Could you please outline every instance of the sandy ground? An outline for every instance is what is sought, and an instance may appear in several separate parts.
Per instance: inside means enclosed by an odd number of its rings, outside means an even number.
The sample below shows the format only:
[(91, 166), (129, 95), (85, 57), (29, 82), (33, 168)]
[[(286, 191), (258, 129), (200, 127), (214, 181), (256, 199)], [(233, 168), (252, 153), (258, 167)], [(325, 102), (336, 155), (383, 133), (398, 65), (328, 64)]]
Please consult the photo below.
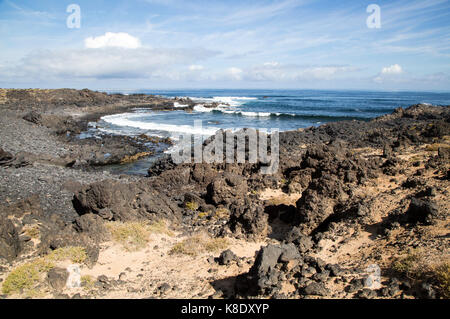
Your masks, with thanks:
[[(126, 298), (140, 299), (145, 298), (194, 298), (223, 297), (221, 292), (231, 291), (236, 276), (247, 272), (254, 261), (255, 254), (267, 242), (248, 242), (244, 240), (228, 239), (228, 249), (232, 250), (240, 259), (239, 262), (228, 265), (220, 265), (209, 257), (218, 257), (222, 250), (211, 253), (204, 252), (194, 256), (168, 253), (173, 246), (186, 238), (178, 235), (170, 236), (163, 234), (151, 234), (149, 243), (143, 248), (137, 251), (128, 251), (121, 244), (111, 241), (103, 243), (101, 249), (97, 263), (91, 268), (85, 265), (80, 265), (81, 276), (89, 276), (95, 281), (100, 276), (106, 276), (111, 284), (107, 289), (100, 289), (94, 285), (77, 288), (66, 288), (57, 295), (45, 288), (39, 294), (38, 298), (53, 298), (64, 295), (71, 297), (77, 294), (89, 298), (121, 299)], [(68, 261), (58, 262), (55, 266), (65, 268), (72, 264)], [(17, 299), (18, 295), (12, 295), (8, 297)], [(160, 289), (164, 285), (168, 287), (164, 289)], [(4, 274), (0, 278), (4, 280)]]

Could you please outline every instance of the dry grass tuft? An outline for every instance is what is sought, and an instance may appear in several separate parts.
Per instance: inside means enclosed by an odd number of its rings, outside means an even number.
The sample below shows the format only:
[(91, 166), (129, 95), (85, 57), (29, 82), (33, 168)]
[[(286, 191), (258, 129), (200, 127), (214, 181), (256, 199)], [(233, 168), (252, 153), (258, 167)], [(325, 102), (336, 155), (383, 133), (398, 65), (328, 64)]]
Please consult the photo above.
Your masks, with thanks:
[(434, 283), (440, 291), (442, 297), (446, 298), (450, 298), (450, 260), (430, 260), (423, 251), (416, 249), (414, 250), (410, 250), (406, 255), (399, 258), (392, 265), (393, 270), (415, 282), (425, 281)]
[(168, 225), (166, 221), (162, 219), (157, 221), (156, 221), (149, 224), (148, 227), (150, 233), (159, 234), (164, 234), (172, 237), (174, 234), (168, 227)]
[(196, 234), (178, 243), (173, 246), (169, 253), (172, 254), (180, 254), (192, 256), (196, 256), (203, 252), (216, 252), (227, 248), (229, 244), (227, 238), (212, 238), (204, 234)]
[(425, 273), (427, 268), (424, 262), (424, 257), (422, 252), (418, 250), (411, 250), (405, 255), (396, 259), (392, 266), (393, 270), (399, 273), (404, 275), (408, 278), (412, 279), (417, 278), (421, 276)]
[(213, 217), (217, 219), (221, 219), (226, 218), (230, 216), (230, 211), (226, 208), (219, 208), (215, 210), (215, 213)]
[(111, 222), (106, 224), (106, 226), (109, 231), (111, 235), (113, 240), (121, 244), (126, 250), (131, 251), (136, 251), (141, 249), (145, 247), (150, 240), (149, 237), (151, 233), (149, 223), (141, 221), (129, 222), (116, 222)]
[(442, 296), (447, 299), (450, 299), (450, 261), (449, 263), (448, 261), (434, 267), (433, 271)]
[(60, 261), (69, 260), (73, 263), (79, 264), (83, 264), (87, 259), (87, 254), (85, 248), (77, 246), (69, 246), (67, 247), (63, 247), (52, 251), (49, 255), (44, 258), (46, 258), (51, 261), (57, 262)]

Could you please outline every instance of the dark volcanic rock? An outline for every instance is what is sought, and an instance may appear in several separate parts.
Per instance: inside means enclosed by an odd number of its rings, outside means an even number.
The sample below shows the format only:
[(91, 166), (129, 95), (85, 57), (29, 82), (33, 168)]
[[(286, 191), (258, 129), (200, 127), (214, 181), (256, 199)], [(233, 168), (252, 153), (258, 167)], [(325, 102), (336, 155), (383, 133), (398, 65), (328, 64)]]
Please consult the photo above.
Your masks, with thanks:
[(86, 214), (76, 218), (74, 222), (74, 227), (77, 232), (85, 234), (96, 243), (100, 243), (108, 238), (106, 228), (103, 223), (103, 219), (102, 216), (91, 214)]
[(19, 254), (22, 248), (20, 243), (18, 231), (12, 222), (7, 218), (0, 215), (0, 259), (3, 258), (10, 262), (14, 260)]
[(305, 295), (311, 295), (326, 296), (328, 292), (328, 291), (323, 283), (312, 282), (302, 290)]
[(0, 150), (0, 166), (6, 165), (10, 163), (14, 158), (14, 157), (11, 153), (4, 151), (1, 147)]
[(288, 232), (285, 238), (285, 242), (288, 243), (294, 243), (298, 248), (298, 249), (301, 253), (305, 253), (308, 251), (313, 247), (314, 243), (310, 237), (302, 233), (300, 229), (297, 227), (295, 227)]
[(165, 195), (151, 189), (145, 182), (141, 183), (131, 183), (127, 184), (115, 181), (105, 181), (98, 183), (94, 183), (75, 194), (73, 201), (75, 208), (80, 215), (91, 213), (96, 214), (106, 219), (119, 220), (123, 221), (136, 220), (142, 218), (152, 219), (153, 218), (167, 218), (171, 219), (179, 217), (180, 211), (178, 207)]
[(47, 281), (52, 288), (58, 291), (62, 290), (66, 285), (67, 280), (69, 276), (69, 274), (66, 269), (62, 268), (55, 267), (50, 270), (47, 275)]
[(222, 177), (218, 178), (208, 185), (207, 190), (207, 196), (211, 203), (215, 205), (223, 204), (228, 205), (232, 202), (242, 200), (243, 196), (248, 193), (247, 183), (245, 179), (241, 176), (235, 174), (227, 173)]
[(292, 260), (300, 259), (300, 255), (294, 244), (284, 244), (282, 245), (271, 245), (261, 248), (256, 257), (255, 262), (246, 277), (239, 278), (236, 284), (236, 289), (239, 295), (253, 295), (271, 293), (275, 292), (280, 286), (282, 280), (280, 277), (282, 274), (279, 267), (276, 266), (280, 263), (287, 263)]
[(218, 259), (218, 263), (221, 265), (228, 265), (238, 260), (238, 257), (229, 249), (222, 252)]
[(32, 111), (28, 113), (22, 118), (27, 121), (38, 125), (42, 123), (42, 115), (36, 111)]
[(431, 223), (433, 219), (439, 216), (439, 211), (437, 205), (433, 201), (429, 200), (424, 200), (413, 198), (408, 209), (406, 213), (407, 215), (407, 221), (412, 223), (416, 223), (418, 222), (423, 223), (427, 223), (427, 224)]
[(237, 203), (233, 203), (230, 208), (231, 213), (229, 221), (228, 226), (233, 233), (238, 234), (245, 235), (253, 237), (257, 237), (266, 236), (269, 230), (268, 216), (265, 212), (263, 207), (262, 207), (261, 203), (252, 201), (247, 197), (244, 204)]

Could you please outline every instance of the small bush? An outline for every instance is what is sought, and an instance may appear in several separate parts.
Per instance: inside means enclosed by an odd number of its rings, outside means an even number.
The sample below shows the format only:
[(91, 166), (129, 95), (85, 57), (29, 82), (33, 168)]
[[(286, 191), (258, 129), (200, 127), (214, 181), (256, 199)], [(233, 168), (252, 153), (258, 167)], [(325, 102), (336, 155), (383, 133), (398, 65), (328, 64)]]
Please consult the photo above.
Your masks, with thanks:
[(74, 263), (85, 263), (87, 256), (85, 249), (81, 247), (68, 246), (70, 247), (65, 247), (54, 250), (45, 256), (19, 266), (11, 271), (5, 280), (2, 286), (2, 290), (5, 294), (25, 292), (27, 296), (38, 296), (39, 291), (33, 288), (41, 279), (41, 277), (51, 269), (55, 267), (55, 263), (60, 261), (69, 260)]
[(441, 293), (444, 298), (450, 299), (450, 262), (444, 262), (433, 269), (434, 274)]
[(188, 202), (185, 204), (186, 208), (188, 208), (189, 210), (196, 211), (199, 207), (199, 205), (195, 202)]
[(408, 254), (404, 256), (399, 258), (393, 263), (393, 267), (394, 271), (402, 274), (409, 278), (416, 278), (421, 276), (425, 271), (424, 266), (422, 263), (422, 256), (420, 252), (416, 250), (411, 250)]
[(192, 256), (196, 256), (200, 253), (205, 252), (215, 252), (228, 247), (228, 241), (224, 238), (211, 238), (205, 235), (199, 234), (188, 238), (178, 243), (173, 246), (169, 253), (172, 254), (182, 254)]
[(107, 228), (111, 234), (113, 240), (121, 244), (126, 250), (133, 251), (138, 250), (144, 248), (149, 241), (150, 230), (151, 228), (146, 222), (138, 221), (136, 222), (112, 222), (107, 224)]
[(96, 281), (94, 277), (90, 275), (85, 275), (81, 276), (81, 286), (85, 288), (86, 290), (90, 290), (94, 288), (95, 284), (95, 280)]
[(427, 259), (423, 252), (419, 250), (411, 250), (407, 255), (399, 258), (392, 265), (393, 270), (417, 283), (424, 282), (431, 282), (438, 288), (442, 297), (446, 298), (450, 298), (450, 262), (447, 260), (437, 260), (431, 261)]
[(204, 219), (208, 217), (210, 213), (211, 212), (202, 212), (198, 214), (198, 218), (200, 219)]
[(74, 263), (80, 264), (84, 263), (87, 259), (87, 254), (85, 248), (77, 246), (67, 246), (69, 247), (64, 247), (54, 250), (50, 253), (48, 254), (47, 259), (55, 262), (60, 261), (69, 260)]
[(2, 286), (2, 292), (5, 294), (15, 293), (19, 293), (23, 291), (32, 291), (34, 287), (40, 280), (42, 274), (47, 272), (54, 267), (53, 263), (45, 258), (40, 258), (36, 260), (17, 267), (8, 275), (4, 282)]

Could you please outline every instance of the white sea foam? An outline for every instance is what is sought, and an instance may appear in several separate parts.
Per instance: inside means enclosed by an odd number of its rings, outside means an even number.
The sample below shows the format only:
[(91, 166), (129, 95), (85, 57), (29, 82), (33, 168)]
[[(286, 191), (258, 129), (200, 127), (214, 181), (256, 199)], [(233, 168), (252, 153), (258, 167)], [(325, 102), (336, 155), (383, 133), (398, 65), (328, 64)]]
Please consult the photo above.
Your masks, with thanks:
[(253, 97), (240, 97), (226, 96), (224, 97), (217, 97), (207, 98), (189, 97), (190, 99), (194, 101), (201, 102), (212, 103), (227, 104), (230, 106), (240, 106), (246, 102), (250, 100), (256, 100), (259, 98)]
[(207, 136), (214, 135), (218, 128), (200, 127), (196, 127), (188, 125), (177, 125), (142, 121), (135, 119), (143, 116), (139, 114), (125, 113), (123, 114), (118, 114), (106, 116), (102, 117), (102, 120), (110, 124), (123, 127), (130, 127), (145, 130), (163, 131), (173, 133), (185, 133), (197, 135), (205, 135)]
[(188, 105), (177, 103), (179, 102), (174, 102), (174, 106), (175, 108), (188, 107)]
[(236, 112), (244, 116), (253, 117), (266, 117), (271, 116), (271, 113), (265, 112), (244, 112), (240, 111), (242, 112)]
[[(108, 115), (101, 117), (102, 120), (106, 122), (108, 122), (114, 124), (116, 124), (112, 122), (116, 122), (119, 121), (123, 119), (127, 119), (138, 118), (142, 117), (142, 113), (146, 113), (146, 115), (150, 115), (152, 114), (148, 112), (144, 112), (143, 109), (141, 112), (131, 113), (122, 113), (118, 114)], [(117, 124), (115, 125), (119, 125), (121, 124)]]
[(199, 104), (194, 106), (194, 111), (199, 112), (213, 112), (211, 111), (218, 109), (216, 108), (207, 108), (203, 106), (205, 105)]

